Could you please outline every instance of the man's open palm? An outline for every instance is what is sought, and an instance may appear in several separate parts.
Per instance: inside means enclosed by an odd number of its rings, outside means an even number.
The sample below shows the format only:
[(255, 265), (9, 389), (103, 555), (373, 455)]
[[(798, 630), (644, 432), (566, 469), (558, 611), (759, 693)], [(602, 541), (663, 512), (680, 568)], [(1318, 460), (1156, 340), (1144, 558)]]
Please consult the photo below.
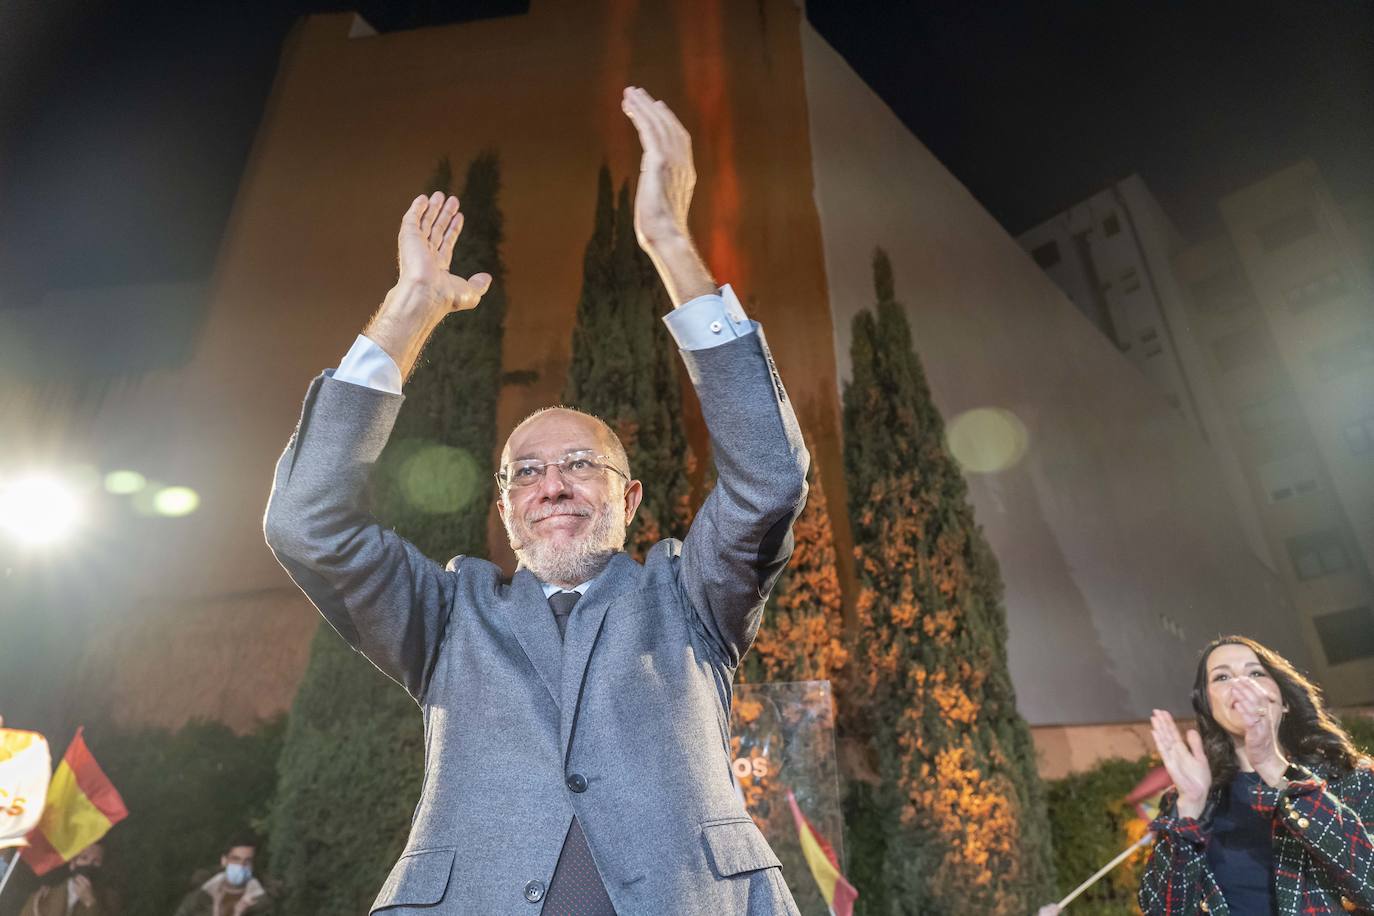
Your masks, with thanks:
[(436, 192), (428, 197), (420, 196), (415, 199), (403, 218), (398, 236), (398, 256), (400, 281), (414, 283), (425, 289), (437, 305), (442, 305), (446, 310), (455, 311), (474, 308), (493, 280), (488, 273), (478, 273), (467, 279), (452, 274), (449, 269), (457, 240), (463, 225), (463, 218), (457, 198)]
[(642, 148), (641, 171), (635, 199), (634, 222), (638, 242), (647, 250), (672, 238), (688, 236), (687, 218), (696, 178), (689, 134), (665, 103), (652, 97), (643, 88), (631, 87), (625, 90), (621, 106), (638, 132)]

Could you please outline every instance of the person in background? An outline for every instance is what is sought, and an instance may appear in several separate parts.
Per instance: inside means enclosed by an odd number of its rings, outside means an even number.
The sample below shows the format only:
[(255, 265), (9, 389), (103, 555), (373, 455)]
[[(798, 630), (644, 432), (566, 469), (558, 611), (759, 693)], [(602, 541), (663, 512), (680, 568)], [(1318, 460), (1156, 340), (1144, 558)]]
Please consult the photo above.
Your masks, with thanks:
[(95, 843), (80, 852), (67, 864), (64, 880), (60, 871), (56, 882), (44, 884), (29, 897), (20, 911), (22, 916), (112, 916), (118, 911), (112, 894), (101, 879), (101, 871), (104, 861), (104, 849), (101, 843)]
[(253, 874), (253, 865), (259, 842), (252, 834), (239, 834), (228, 840), (220, 860), (221, 870), (185, 897), (175, 912), (175, 916), (261, 916), (271, 911), (270, 899), (261, 883)]
[(1228, 636), (1212, 641), (1201, 654), (1191, 699), (1198, 725), (1183, 738), (1168, 711), (1153, 711), (1152, 736), (1175, 787), (1163, 799), (1159, 816), (1150, 826), (1157, 839), (1139, 888), (1138, 901), (1145, 916), (1181, 916), (1185, 914), (1336, 914), (1374, 911), (1374, 762), (1357, 751), (1348, 736), (1326, 710), (1319, 690), (1279, 654), (1246, 637)]

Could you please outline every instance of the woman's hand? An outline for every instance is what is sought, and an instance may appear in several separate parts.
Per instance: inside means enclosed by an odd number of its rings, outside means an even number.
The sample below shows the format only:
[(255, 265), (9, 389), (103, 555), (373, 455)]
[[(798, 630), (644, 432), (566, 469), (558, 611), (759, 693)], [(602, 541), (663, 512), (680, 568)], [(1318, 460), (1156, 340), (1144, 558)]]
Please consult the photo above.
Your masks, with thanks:
[(1151, 723), (1152, 737), (1166, 769), (1179, 793), (1177, 810), (1180, 816), (1196, 818), (1202, 814), (1211, 785), (1212, 776), (1199, 733), (1192, 728), (1187, 732), (1186, 741), (1180, 736), (1179, 730), (1172, 717), (1167, 711), (1157, 709), (1152, 712)]
[(1245, 756), (1251, 767), (1271, 786), (1282, 788), (1286, 783), (1283, 776), (1289, 765), (1280, 745), (1278, 737), (1279, 726), (1283, 713), (1281, 699), (1273, 697), (1252, 679), (1240, 678), (1232, 685), (1233, 695), (1236, 699), (1236, 708), (1245, 727), (1244, 744)]

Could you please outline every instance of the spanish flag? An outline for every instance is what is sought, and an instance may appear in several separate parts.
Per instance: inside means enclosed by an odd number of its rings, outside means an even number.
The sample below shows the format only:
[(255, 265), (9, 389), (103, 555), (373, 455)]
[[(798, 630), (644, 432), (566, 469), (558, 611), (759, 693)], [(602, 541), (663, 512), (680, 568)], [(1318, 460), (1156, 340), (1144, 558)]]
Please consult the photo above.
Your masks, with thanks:
[(24, 859), (35, 873), (40, 876), (63, 864), (100, 839), (114, 825), (129, 814), (122, 799), (88, 750), (79, 728), (50, 782), (43, 814), (37, 827), (28, 834), (29, 847), (24, 853)]
[(858, 897), (857, 891), (840, 872), (837, 857), (832, 847), (819, 834), (801, 811), (793, 793), (789, 789), (787, 799), (796, 823), (804, 857), (833, 916), (852, 916), (854, 902)]
[(1149, 771), (1124, 800), (1127, 804), (1133, 806), (1140, 818), (1148, 824), (1157, 816), (1162, 795), (1172, 785), (1172, 781), (1163, 765)]

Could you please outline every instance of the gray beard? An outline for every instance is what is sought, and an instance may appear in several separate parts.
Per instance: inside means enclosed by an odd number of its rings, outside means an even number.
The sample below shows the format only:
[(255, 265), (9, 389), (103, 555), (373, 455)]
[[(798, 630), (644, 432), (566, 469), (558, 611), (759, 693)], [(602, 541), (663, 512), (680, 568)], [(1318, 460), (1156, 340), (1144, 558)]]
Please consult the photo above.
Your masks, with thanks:
[(606, 568), (613, 556), (623, 548), (626, 536), (626, 526), (622, 513), (614, 511), (614, 507), (609, 503), (601, 507), (594, 519), (592, 528), (577, 540), (559, 545), (548, 541), (525, 537), (513, 529), (508, 512), (505, 525), (508, 537), (521, 567), (527, 569), (543, 582), (568, 587), (579, 585), (593, 578)]

